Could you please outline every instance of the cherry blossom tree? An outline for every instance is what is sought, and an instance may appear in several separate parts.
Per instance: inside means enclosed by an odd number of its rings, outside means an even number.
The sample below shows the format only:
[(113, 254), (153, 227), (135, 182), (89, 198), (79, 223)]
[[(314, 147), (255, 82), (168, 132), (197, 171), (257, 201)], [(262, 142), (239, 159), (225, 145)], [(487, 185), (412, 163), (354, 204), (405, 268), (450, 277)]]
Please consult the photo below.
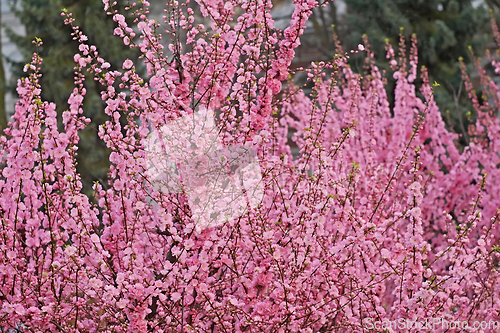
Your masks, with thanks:
[[(64, 128), (58, 128), (55, 105), (41, 100), (40, 71), (42, 60), (36, 52), (26, 68), (27, 77), (18, 83), (19, 99), (13, 121), (0, 139), (3, 167), (0, 180), (0, 327), (3, 331), (40, 332), (359, 332), (371, 329), (405, 332), (426, 320), (430, 331), (443, 332), (461, 325), (488, 324), (484, 331), (496, 331), (500, 312), (498, 258), (500, 233), (497, 228), (500, 203), (498, 87), (480, 70), (487, 97), (479, 104), (464, 68), (463, 76), (477, 115), (476, 125), (469, 129), (470, 145), (461, 151), (457, 147), (458, 135), (448, 131), (435, 103), (425, 68), (418, 70), (416, 38), (412, 38), (410, 55), (386, 45), (387, 57), (397, 81), (395, 107), (390, 110), (383, 73), (377, 70), (367, 41), (357, 51), (367, 55), (366, 74), (354, 73), (346, 63), (347, 56), (338, 44), (338, 56), (329, 63), (312, 63), (310, 68), (296, 70), (307, 73), (311, 94), (295, 85), (290, 66), (311, 10), (325, 4), (312, 0), (297, 0), (289, 27), (282, 31), (274, 28), (270, 1), (197, 1), (205, 24), (201, 24), (188, 2), (171, 1), (167, 5), (163, 24), (148, 18), (148, 2), (143, 0), (126, 8), (136, 20), (130, 27), (109, 0), (103, 0), (104, 8), (117, 24), (113, 34), (141, 52), (141, 59), (127, 60), (116, 70), (101, 57), (67, 11), (62, 13), (80, 47), (75, 59), (75, 87), (62, 118)], [(80, 131), (91, 121), (82, 115), (85, 71), (90, 71), (105, 90), (102, 95), (110, 120), (100, 126), (99, 136), (111, 150), (110, 184), (94, 184), (95, 205), (84, 194), (75, 163)], [(202, 221), (198, 210), (207, 202), (207, 183), (220, 185), (220, 197)], [(140, 78), (134, 67), (144, 61), (149, 76)], [(256, 160), (259, 172), (243, 173)], [(181, 29), (188, 36), (185, 45), (178, 42)], [(171, 41), (164, 51), (160, 32)], [(424, 81), (420, 88), (414, 84), (418, 74)], [(298, 146), (299, 156), (292, 154), (291, 144)]]

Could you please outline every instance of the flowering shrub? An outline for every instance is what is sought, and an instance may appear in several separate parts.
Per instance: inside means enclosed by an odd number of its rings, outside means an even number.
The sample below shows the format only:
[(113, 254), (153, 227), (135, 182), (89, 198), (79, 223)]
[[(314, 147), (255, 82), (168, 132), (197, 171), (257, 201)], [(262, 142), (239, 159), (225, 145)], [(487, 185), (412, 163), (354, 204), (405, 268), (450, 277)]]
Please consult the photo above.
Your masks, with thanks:
[[(480, 105), (464, 69), (463, 74), (477, 113), (477, 124), (469, 129), (470, 143), (462, 152), (455, 143), (458, 135), (448, 132), (435, 103), (425, 69), (420, 72), (423, 83), (418, 97), (416, 39), (412, 43), (409, 61), (402, 50), (397, 58), (388, 44), (388, 57), (397, 80), (394, 109), (389, 108), (383, 76), (373, 64), (368, 43), (357, 50), (367, 54), (366, 75), (355, 74), (346, 64), (346, 55), (305, 69), (313, 92), (307, 94), (293, 83), (294, 73), (290, 67), (307, 19), (318, 3), (313, 0), (297, 0), (289, 27), (282, 32), (273, 27), (270, 1), (198, 1), (200, 13), (211, 25), (198, 24), (188, 3), (169, 2), (165, 19), (171, 57), (160, 42), (160, 24), (148, 18), (148, 1), (129, 7), (135, 23), (131, 27), (108, 0), (102, 1), (117, 24), (115, 32), (127, 45), (140, 49), (149, 77), (140, 77), (134, 69), (138, 61), (126, 60), (122, 69), (112, 69), (73, 22), (70, 13), (62, 13), (80, 43), (80, 53), (75, 55), (75, 88), (68, 100), (69, 108), (62, 116), (63, 129), (58, 128), (55, 105), (40, 100), (39, 72), (42, 60), (36, 53), (26, 69), (30, 74), (18, 84), (19, 99), (13, 121), (1, 139), (4, 166), (0, 183), (0, 328), (28, 332), (355, 332), (377, 327), (373, 323), (436, 318), (451, 322), (500, 321), (500, 297), (498, 209), (500, 205), (500, 125), (496, 116), (500, 94), (495, 84), (480, 72), (487, 96)], [(187, 194), (160, 191), (149, 171), (146, 147), (152, 131), (203, 109), (213, 110), (222, 146), (254, 149), (261, 168), (262, 200), (240, 215), (197, 229)], [(85, 70), (91, 71), (106, 90), (102, 94), (110, 120), (99, 128), (100, 136), (111, 150), (110, 184), (95, 183), (95, 204), (81, 193), (82, 186), (75, 165), (79, 131), (90, 121), (82, 116)], [(185, 46), (178, 42), (181, 29), (187, 34)], [(296, 145), (301, 153), (294, 157), (290, 145)], [(430, 332), (446, 331), (446, 326), (435, 326)]]

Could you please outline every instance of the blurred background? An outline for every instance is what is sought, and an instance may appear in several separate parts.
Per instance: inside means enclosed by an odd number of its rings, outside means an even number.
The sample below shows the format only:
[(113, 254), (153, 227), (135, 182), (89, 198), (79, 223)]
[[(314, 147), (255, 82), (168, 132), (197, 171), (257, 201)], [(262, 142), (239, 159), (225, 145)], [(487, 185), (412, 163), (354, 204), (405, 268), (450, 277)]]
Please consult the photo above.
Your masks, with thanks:
[[(307, 28), (293, 66), (308, 67), (312, 61), (330, 61), (337, 53), (333, 35), (337, 35), (345, 50), (357, 49), (358, 44), (364, 44), (362, 35), (366, 34), (377, 65), (387, 72), (389, 95), (393, 100), (394, 81), (386, 59), (385, 45), (386, 39), (397, 49), (400, 32), (404, 35), (409, 47), (411, 35), (416, 34), (418, 38), (419, 64), (428, 68), (432, 80), (441, 84), (436, 88), (435, 96), (448, 127), (459, 133), (464, 133), (459, 144), (467, 145), (466, 127), (473, 121), (473, 110), (463, 87), (458, 58), (462, 58), (473, 79), (477, 80), (470, 50), (481, 58), (481, 66), (494, 76), (492, 68), (484, 54), (487, 48), (494, 54), (499, 53), (491, 32), (490, 17), (500, 18), (500, 0), (336, 0), (331, 4), (316, 10), (307, 24)], [(45, 100), (56, 102), (59, 113), (67, 109), (67, 99), (73, 88), (73, 55), (78, 51), (78, 44), (71, 39), (71, 29), (65, 25), (60, 15), (62, 7), (73, 13), (77, 23), (89, 38), (89, 43), (97, 46), (101, 55), (110, 62), (113, 68), (121, 68), (122, 61), (138, 56), (112, 34), (115, 22), (104, 13), (102, 0), (1, 0), (0, 69), (0, 127), (4, 128), (14, 111), (16, 81), (23, 75), (22, 68), (29, 61), (35, 49), (31, 42), (35, 36), (42, 38), (44, 44), (40, 51), (43, 58), (42, 96)], [(105, 186), (109, 167), (108, 156), (109, 152), (97, 136), (97, 127), (107, 119), (100, 95), (101, 88), (91, 80), (87, 80), (87, 95), (84, 106), (84, 114), (92, 119), (92, 123), (82, 132), (77, 167), (82, 176), (85, 193), (90, 194), (93, 182), (98, 180)], [(288, 25), (293, 9), (292, 0), (274, 0), (273, 15), (276, 27), (283, 29)], [(166, 0), (150, 0), (152, 15), (161, 21)], [(351, 57), (350, 64), (355, 71), (363, 73), (364, 57), (360, 54)], [(128, 1), (117, 0), (122, 9)], [(476, 92), (481, 101), (481, 91), (479, 87)]]

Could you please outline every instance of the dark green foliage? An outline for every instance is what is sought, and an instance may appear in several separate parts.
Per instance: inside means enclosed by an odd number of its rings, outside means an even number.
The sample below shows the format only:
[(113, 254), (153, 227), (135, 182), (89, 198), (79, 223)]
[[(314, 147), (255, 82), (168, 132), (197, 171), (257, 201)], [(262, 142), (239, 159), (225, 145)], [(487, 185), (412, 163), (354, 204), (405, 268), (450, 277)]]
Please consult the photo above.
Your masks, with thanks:
[[(24, 75), (22, 69), (25, 63), (29, 62), (35, 49), (32, 43), (35, 36), (42, 39), (43, 45), (39, 51), (43, 59), (41, 86), (45, 88), (42, 92), (42, 99), (56, 103), (59, 114), (68, 108), (67, 100), (73, 89), (74, 73), (74, 66), (73, 55), (78, 52), (78, 43), (72, 39), (70, 26), (65, 26), (61, 11), (64, 7), (73, 14), (76, 23), (87, 36), (89, 45), (96, 45), (101, 57), (109, 61), (113, 68), (119, 68), (124, 60), (133, 57), (133, 51), (124, 45), (121, 39), (113, 35), (115, 23), (103, 10), (103, 4), (101, 0), (20, 0), (20, 8), (16, 13), (26, 27), (27, 37), (16, 36), (12, 31), (8, 31), (9, 37), (14, 40), (25, 59), (23, 63), (16, 64), (14, 76), (17, 80)], [(95, 180), (100, 180), (106, 186), (107, 173), (109, 169), (108, 150), (97, 135), (98, 126), (108, 119), (104, 112), (105, 105), (100, 97), (101, 87), (89, 76), (86, 82), (87, 93), (84, 103), (84, 115), (92, 119), (91, 124), (80, 133), (80, 139), (78, 155), (78, 170), (81, 174), (85, 194), (92, 194), (92, 185)]]

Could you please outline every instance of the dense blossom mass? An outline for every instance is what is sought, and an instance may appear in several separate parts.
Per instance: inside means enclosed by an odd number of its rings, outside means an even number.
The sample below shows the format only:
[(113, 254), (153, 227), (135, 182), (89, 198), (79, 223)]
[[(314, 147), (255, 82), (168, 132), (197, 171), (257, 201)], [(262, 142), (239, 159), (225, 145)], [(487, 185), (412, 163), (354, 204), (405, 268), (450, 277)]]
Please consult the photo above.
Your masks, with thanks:
[[(169, 1), (162, 24), (148, 17), (148, 3), (144, 0), (127, 8), (127, 16), (115, 11), (116, 4), (103, 0), (104, 6), (116, 23), (115, 33), (126, 45), (141, 50), (141, 59), (126, 60), (121, 68), (113, 68), (88, 41), (69, 12), (62, 13), (80, 47), (75, 57), (75, 88), (68, 100), (69, 108), (59, 119), (53, 104), (41, 100), (39, 80), (42, 60), (36, 53), (24, 70), (30, 75), (18, 83), (19, 100), (11, 123), (0, 140), (2, 169), (0, 180), (0, 329), (27, 332), (356, 332), (371, 330), (414, 331), (404, 323), (438, 319), (442, 322), (427, 331), (444, 332), (462, 323), (481, 323), (484, 332), (500, 328), (499, 219), (500, 197), (500, 125), (497, 117), (500, 98), (498, 87), (480, 70), (484, 95), (480, 103), (464, 68), (462, 74), (474, 106), (474, 126), (469, 127), (467, 147), (457, 146), (458, 136), (448, 131), (437, 107), (425, 68), (419, 70), (415, 38), (407, 56), (402, 39), (399, 54), (387, 44), (391, 72), (381, 73), (374, 65), (367, 40), (355, 51), (366, 55), (365, 74), (354, 73), (346, 62), (348, 56), (338, 44), (338, 56), (329, 63), (312, 63), (309, 69), (297, 69), (307, 74), (306, 91), (295, 84), (291, 66), (308, 18), (316, 6), (325, 5), (313, 0), (296, 0), (289, 27), (282, 31), (274, 28), (270, 0), (200, 0), (196, 3)], [(252, 204), (246, 191), (247, 211), (231, 218), (214, 217), (218, 223), (197, 227), (186, 192), (160, 191), (149, 171), (146, 143), (154, 131), (171, 122), (191, 116), (202, 110), (213, 110), (220, 143), (225, 147), (246, 147), (254, 151), (261, 171), (262, 199)], [(109, 183), (95, 182), (95, 198), (85, 197), (75, 163), (80, 131), (91, 121), (82, 116), (87, 71), (102, 85), (108, 121), (99, 128), (99, 135), (111, 151)], [(388, 101), (384, 77), (392, 74), (397, 81), (393, 106)], [(148, 74), (142, 78), (135, 69), (144, 63)], [(182, 187), (190, 179), (178, 179)]]

